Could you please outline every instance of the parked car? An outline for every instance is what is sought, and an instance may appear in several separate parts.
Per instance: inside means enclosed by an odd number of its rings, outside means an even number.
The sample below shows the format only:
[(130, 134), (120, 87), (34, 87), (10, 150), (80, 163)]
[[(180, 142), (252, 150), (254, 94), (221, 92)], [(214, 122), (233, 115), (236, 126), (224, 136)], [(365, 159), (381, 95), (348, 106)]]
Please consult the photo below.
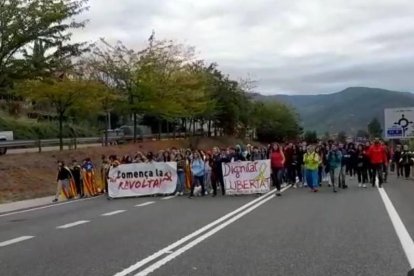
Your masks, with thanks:
[[(0, 144), (4, 141), (13, 141), (13, 132), (11, 131), (0, 131)], [(1, 144), (0, 146), (0, 155), (3, 155), (7, 153), (7, 148), (5, 147), (1, 147)]]

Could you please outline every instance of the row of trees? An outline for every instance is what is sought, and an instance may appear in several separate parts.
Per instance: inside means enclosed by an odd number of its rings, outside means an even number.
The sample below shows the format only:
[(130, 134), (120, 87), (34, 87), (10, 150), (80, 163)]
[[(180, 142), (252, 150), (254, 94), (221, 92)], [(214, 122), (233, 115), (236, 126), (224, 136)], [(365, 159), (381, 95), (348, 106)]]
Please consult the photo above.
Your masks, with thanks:
[[(367, 130), (362, 129), (357, 131), (356, 136), (357, 138), (368, 139), (378, 137), (383, 137), (383, 131), (381, 127), (381, 124), (377, 118), (373, 118), (367, 126)], [(318, 137), (317, 131), (306, 131), (304, 134), (303, 139), (309, 143), (315, 143), (320, 140), (327, 141), (333, 138), (328, 131), (322, 137)], [(348, 136), (345, 131), (341, 131), (336, 135), (335, 140), (336, 140), (342, 143), (347, 143)]]
[(30, 100), (36, 109), (50, 111), (52, 106), (59, 119), (60, 139), (66, 119), (83, 120), (112, 113), (118, 117), (129, 118), (134, 122), (134, 138), (137, 134), (138, 118), (145, 116), (157, 120), (160, 132), (163, 122), (195, 132), (197, 121), (201, 126), (208, 125), (208, 135), (219, 132), (224, 134), (244, 136), (250, 131), (255, 129), (258, 138), (265, 142), (296, 138), (301, 132), (297, 114), (290, 108), (279, 103), (263, 103), (254, 101), (251, 97), (252, 81), (236, 81), (220, 71), (216, 63), (207, 63), (197, 57), (193, 48), (166, 40), (157, 40), (153, 32), (145, 48), (138, 50), (128, 48), (120, 42), (112, 44), (103, 39), (92, 45), (71, 42), (71, 30), (85, 26), (85, 22), (77, 22), (73, 18), (87, 9), (87, 0), (63, 0), (59, 1), (41, 0), (26, 1), (22, 0), (0, 1), (0, 83), (0, 97), (11, 103), (17, 100)]

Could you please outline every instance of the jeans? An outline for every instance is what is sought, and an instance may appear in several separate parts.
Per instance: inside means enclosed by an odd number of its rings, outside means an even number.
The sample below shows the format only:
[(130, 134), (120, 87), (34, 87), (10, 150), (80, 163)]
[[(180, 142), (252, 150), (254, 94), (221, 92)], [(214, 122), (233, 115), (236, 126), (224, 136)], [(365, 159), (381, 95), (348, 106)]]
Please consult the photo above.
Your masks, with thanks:
[(331, 183), (333, 187), (333, 190), (335, 190), (335, 183), (336, 181), (339, 188), (339, 178), (340, 168), (330, 168), (329, 172), (330, 176)]
[(177, 171), (177, 183), (176, 192), (180, 192), (178, 193), (184, 192), (185, 182), (185, 172), (183, 171)]
[(319, 187), (318, 173), (318, 169), (314, 170), (312, 170), (306, 169), (306, 178), (307, 184), (311, 189), (315, 189)]
[(197, 182), (201, 187), (202, 189), (202, 192), (201, 190), (202, 196), (205, 196), (205, 192), (204, 179), (204, 175), (200, 175), (202, 176), (194, 176), (194, 180), (192, 182), (191, 187), (191, 191), (190, 196), (194, 196), (194, 189)]
[(205, 188), (208, 193), (211, 191), (212, 187), (212, 183), (211, 179), (212, 177), (212, 173), (211, 171), (207, 171), (205, 174), (204, 178)]
[(281, 186), (283, 179), (282, 181), (283, 168), (272, 168), (272, 177), (273, 185), (276, 186), (277, 191), (279, 191), (281, 190)]
[(377, 175), (379, 180), (379, 185), (381, 188), (383, 181), (383, 165), (381, 164), (372, 164), (372, 178), (371, 180), (372, 186), (375, 186), (375, 181)]
[(213, 194), (216, 195), (217, 195), (217, 184), (219, 183), (221, 189), (222, 195), (225, 195), (225, 190), (223, 176), (221, 173), (217, 172), (213, 172), (212, 177), (212, 182)]
[(358, 183), (363, 183), (363, 184), (368, 182), (368, 172), (366, 168), (364, 167), (357, 167), (357, 171)]

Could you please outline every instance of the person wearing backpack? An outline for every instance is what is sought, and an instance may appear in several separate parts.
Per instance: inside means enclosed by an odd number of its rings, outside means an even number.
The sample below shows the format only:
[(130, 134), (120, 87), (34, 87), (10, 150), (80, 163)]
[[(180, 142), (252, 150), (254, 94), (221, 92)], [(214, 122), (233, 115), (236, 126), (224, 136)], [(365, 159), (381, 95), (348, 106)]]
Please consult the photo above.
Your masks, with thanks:
[(400, 164), (403, 168), (405, 178), (408, 179), (410, 175), (410, 171), (412, 163), (412, 154), (409, 152), (408, 147), (409, 146), (405, 145), (403, 147), (403, 152), (401, 153)]
[(337, 182), (339, 187), (339, 173), (341, 168), (342, 160), (342, 154), (340, 150), (338, 150), (337, 146), (333, 144), (327, 156), (327, 163), (329, 167), (329, 172), (331, 183), (333, 188), (333, 192), (336, 193), (337, 191), (335, 187), (335, 182)]

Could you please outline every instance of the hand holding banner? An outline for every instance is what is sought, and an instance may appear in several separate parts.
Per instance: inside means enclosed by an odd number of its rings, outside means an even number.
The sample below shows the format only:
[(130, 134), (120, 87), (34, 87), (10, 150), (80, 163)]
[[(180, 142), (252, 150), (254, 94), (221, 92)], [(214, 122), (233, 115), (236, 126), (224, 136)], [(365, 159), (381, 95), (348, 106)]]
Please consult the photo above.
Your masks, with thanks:
[(142, 163), (124, 164), (110, 169), (108, 177), (108, 184), (109, 196), (114, 198), (123, 197), (127, 197), (158, 194), (170, 194), (175, 192), (177, 181), (177, 166), (176, 162), (160, 163), (155, 162), (153, 163)]
[(270, 191), (270, 176), (271, 172), (270, 167), (270, 160), (259, 160), (251, 162), (250, 161), (230, 163), (223, 163), (222, 165), (225, 188), (226, 190), (226, 194), (232, 195), (237, 194), (246, 194), (265, 193)]

